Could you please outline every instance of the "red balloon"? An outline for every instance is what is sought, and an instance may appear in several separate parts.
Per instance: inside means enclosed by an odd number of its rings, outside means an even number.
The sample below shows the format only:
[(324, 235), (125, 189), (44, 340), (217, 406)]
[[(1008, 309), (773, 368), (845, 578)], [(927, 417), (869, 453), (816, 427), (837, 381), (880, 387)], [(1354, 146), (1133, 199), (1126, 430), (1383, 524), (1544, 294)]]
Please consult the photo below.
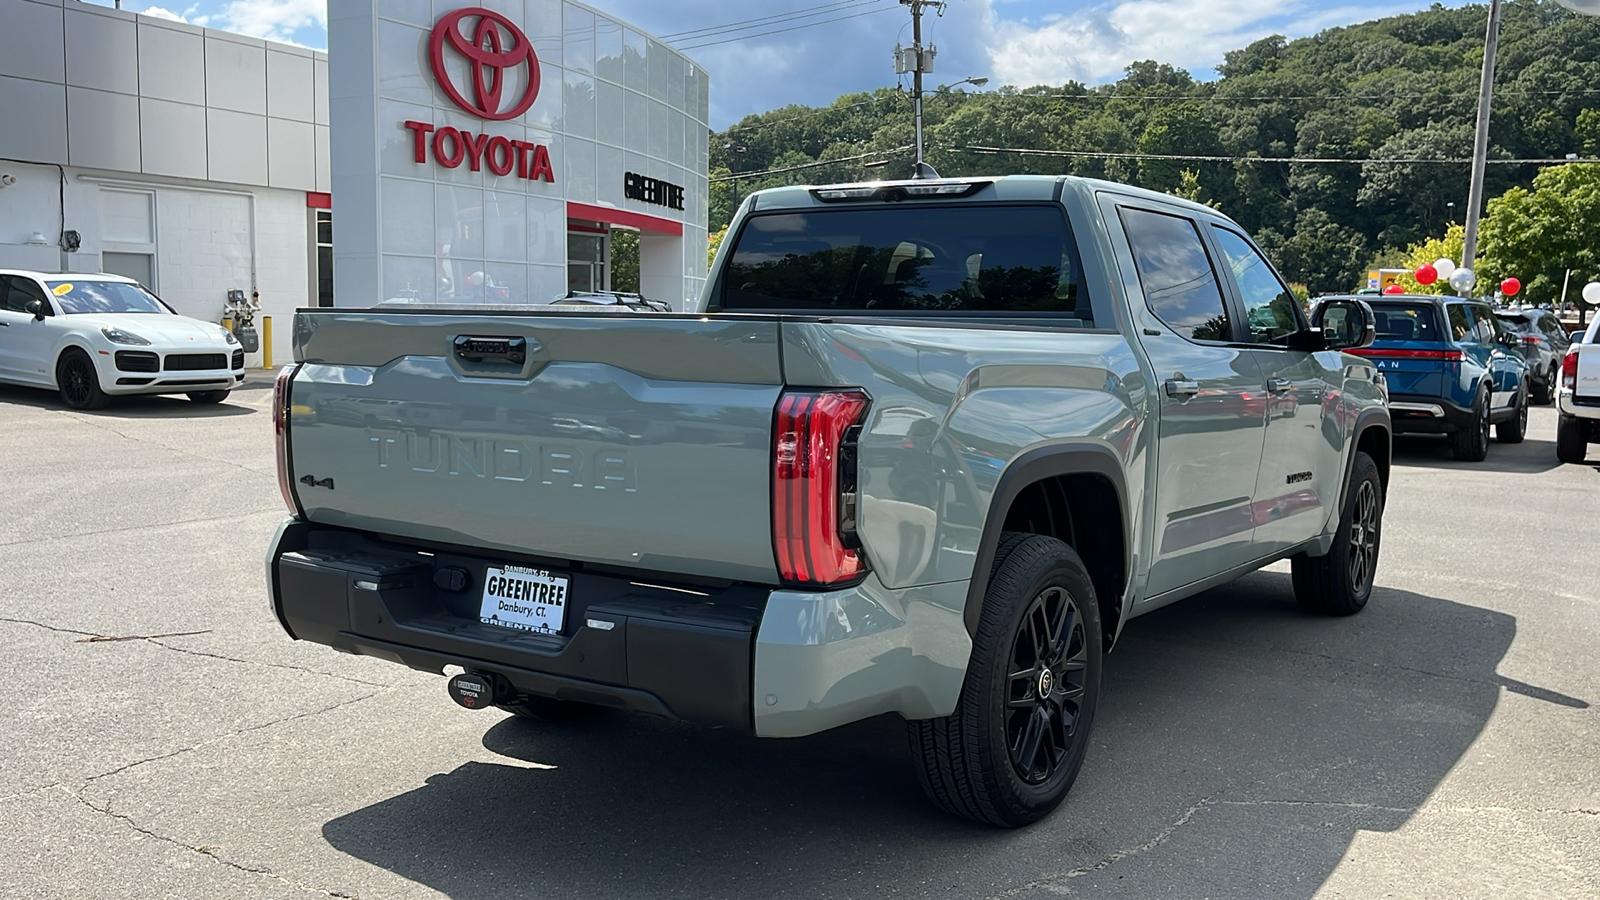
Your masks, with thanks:
[(1437, 269), (1431, 264), (1424, 264), (1416, 269), (1414, 279), (1421, 285), (1427, 286), (1433, 284), (1438, 281), (1439, 275)]
[(1404, 286), (1397, 284), (1392, 284), (1385, 288), (1383, 292), (1384, 294), (1395, 295), (1403, 294), (1406, 292)]
[(1504, 280), (1501, 284), (1501, 291), (1506, 296), (1513, 296), (1519, 293), (1522, 285), (1519, 279), (1512, 277)]

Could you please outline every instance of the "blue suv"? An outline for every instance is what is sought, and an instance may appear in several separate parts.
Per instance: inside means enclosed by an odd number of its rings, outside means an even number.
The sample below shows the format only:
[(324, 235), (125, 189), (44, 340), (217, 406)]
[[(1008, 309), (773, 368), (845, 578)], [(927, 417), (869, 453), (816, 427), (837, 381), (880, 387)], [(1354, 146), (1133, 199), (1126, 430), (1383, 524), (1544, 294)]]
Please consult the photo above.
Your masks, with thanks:
[(1369, 358), (1388, 381), (1394, 433), (1447, 434), (1454, 457), (1467, 461), (1481, 461), (1487, 456), (1491, 424), (1501, 443), (1520, 443), (1525, 438), (1531, 390), (1530, 370), (1522, 354), (1520, 336), (1504, 327), (1488, 303), (1429, 295), (1361, 296), (1375, 312), (1376, 339), (1372, 346), (1346, 351)]

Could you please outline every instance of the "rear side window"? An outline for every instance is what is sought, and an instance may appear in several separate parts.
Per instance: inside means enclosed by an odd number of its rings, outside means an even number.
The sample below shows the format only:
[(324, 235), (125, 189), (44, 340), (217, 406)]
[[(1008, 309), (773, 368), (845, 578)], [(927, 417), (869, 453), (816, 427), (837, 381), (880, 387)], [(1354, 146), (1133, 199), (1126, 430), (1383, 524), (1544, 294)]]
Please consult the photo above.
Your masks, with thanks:
[(1463, 304), (1451, 304), (1447, 308), (1452, 340), (1458, 342), (1468, 340), (1472, 332), (1472, 325), (1470, 315)]
[(1434, 307), (1424, 304), (1385, 304), (1374, 307), (1376, 339), (1381, 340), (1438, 342), (1441, 338), (1435, 322)]
[(1057, 206), (996, 206), (924, 207), (908, 205), (847, 209), (820, 209), (759, 215), (747, 219), (723, 274), (720, 305), (725, 310), (780, 310), (809, 313), (928, 315), (1044, 314), (1062, 318), (1064, 326), (1093, 327), (1093, 317), (1083, 285), (1077, 250), (1065, 215)]
[(1524, 317), (1518, 316), (1503, 316), (1499, 316), (1502, 326), (1509, 330), (1522, 334), (1533, 334), (1535, 330), (1534, 324)]
[(1120, 213), (1149, 309), (1162, 321), (1180, 335), (1198, 341), (1228, 341), (1231, 330), (1218, 279), (1194, 222), (1182, 217), (1122, 207)]

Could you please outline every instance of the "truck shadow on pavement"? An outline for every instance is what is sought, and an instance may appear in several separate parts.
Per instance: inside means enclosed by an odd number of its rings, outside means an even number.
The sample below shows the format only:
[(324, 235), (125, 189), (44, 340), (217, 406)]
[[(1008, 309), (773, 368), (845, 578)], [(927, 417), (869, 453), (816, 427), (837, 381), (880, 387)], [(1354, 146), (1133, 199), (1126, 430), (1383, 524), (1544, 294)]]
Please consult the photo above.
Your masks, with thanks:
[(334, 848), (454, 897), (775, 896), (990, 896), (1064, 888), (1098, 897), (1216, 896), (1310, 897), (1326, 881), (1359, 831), (1394, 831), (1425, 801), (1485, 727), (1503, 688), (1569, 707), (1587, 708), (1587, 702), (1498, 677), (1496, 669), (1517, 631), (1509, 615), (1381, 587), (1362, 616), (1328, 620), (1299, 612), (1285, 574), (1264, 572), (1131, 622), (1107, 666), (1093, 746), (1075, 789), (1062, 809), (1032, 828), (1008, 833), (947, 817), (925, 802), (910, 767), (900, 720), (887, 716), (805, 739), (772, 741), (606, 711), (587, 722), (553, 725), (507, 717), (488, 728), (482, 743), (506, 763), (468, 762), (414, 790), (329, 821), (322, 834)]
[(1491, 439), (1487, 458), (1479, 462), (1465, 462), (1454, 459), (1446, 438), (1432, 435), (1396, 435), (1393, 440), (1393, 462), (1395, 466), (1471, 470), (1501, 473), (1541, 474), (1564, 465), (1556, 457), (1554, 441), (1526, 439), (1521, 444), (1504, 444)]
[(54, 391), (10, 385), (0, 385), (0, 404), (12, 405), (74, 413), (78, 415), (105, 418), (131, 418), (150, 419), (173, 418), (214, 418), (249, 415), (260, 411), (248, 407), (237, 405), (230, 399), (219, 404), (198, 404), (181, 395), (137, 395), (114, 398), (106, 407), (97, 410), (77, 411), (69, 409)]

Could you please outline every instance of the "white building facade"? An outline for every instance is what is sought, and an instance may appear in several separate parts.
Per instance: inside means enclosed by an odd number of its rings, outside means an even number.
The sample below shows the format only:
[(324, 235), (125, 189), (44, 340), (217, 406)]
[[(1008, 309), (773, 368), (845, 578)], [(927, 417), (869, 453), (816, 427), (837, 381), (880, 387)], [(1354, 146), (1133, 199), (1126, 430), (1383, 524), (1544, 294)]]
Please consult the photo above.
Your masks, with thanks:
[(275, 359), (288, 358), (290, 321), (294, 308), (331, 301), (331, 253), (317, 233), (328, 236), (331, 177), (326, 54), (70, 0), (0, 0), (0, 154), (0, 266), (56, 271), (112, 272), (138, 278), (184, 315), (220, 322), (228, 290), (258, 295), (265, 314), (275, 316)]
[(335, 297), (339, 306), (369, 306), (378, 301), (547, 303), (569, 292), (610, 288), (609, 237), (620, 227), (640, 234), (640, 293), (682, 309), (705, 283), (709, 80), (704, 70), (681, 53), (589, 7), (561, 0), (485, 0), (479, 8), (412, 0), (329, 0), (333, 193), (340, 209), (334, 223)]

